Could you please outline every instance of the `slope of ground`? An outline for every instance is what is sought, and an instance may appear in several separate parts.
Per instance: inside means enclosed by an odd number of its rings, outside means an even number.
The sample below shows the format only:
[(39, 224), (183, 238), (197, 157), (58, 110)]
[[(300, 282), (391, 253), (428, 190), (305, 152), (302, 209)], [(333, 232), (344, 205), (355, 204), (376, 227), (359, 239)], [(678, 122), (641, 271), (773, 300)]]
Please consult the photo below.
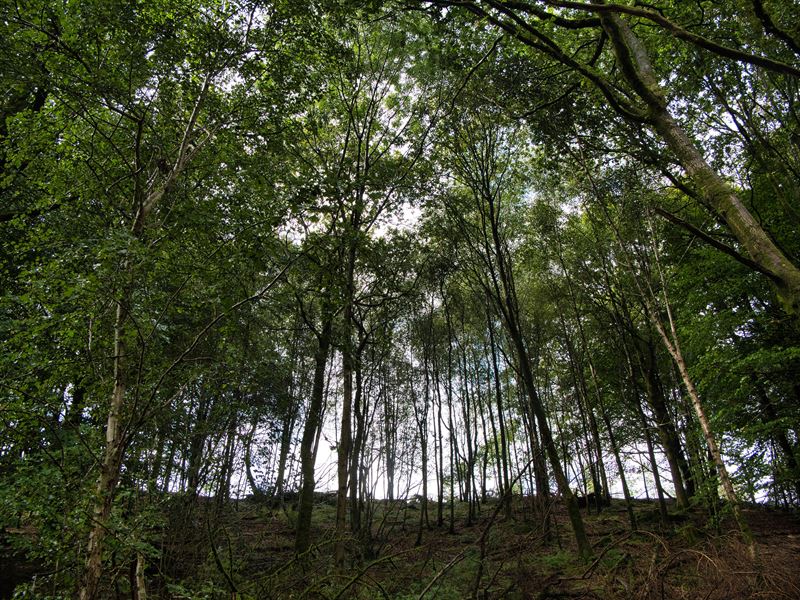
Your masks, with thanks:
[(442, 526), (438, 526), (435, 504), (429, 503), (430, 527), (424, 525), (420, 544), (416, 545), (422, 506), (417, 502), (378, 502), (373, 505), (371, 535), (348, 538), (349, 562), (338, 570), (332, 562), (334, 505), (323, 497), (314, 510), (315, 547), (304, 557), (293, 555), (293, 512), (246, 501), (221, 514), (214, 532), (201, 523), (210, 515), (200, 506), (191, 529), (206, 535), (187, 544), (179, 541), (166, 553), (174, 558), (170, 570), (183, 581), (183, 592), (174, 587), (163, 597), (190, 598), (201, 592), (212, 598), (234, 593), (253, 598), (387, 598), (398, 600), (413, 598), (642, 598), (800, 598), (800, 522), (794, 514), (761, 507), (749, 507), (743, 512), (754, 533), (756, 555), (753, 559), (730, 518), (709, 519), (703, 510), (677, 511), (672, 506), (668, 524), (661, 524), (656, 504), (637, 501), (635, 508), (639, 528), (632, 533), (624, 503), (616, 500), (599, 514), (583, 512), (596, 557), (587, 564), (577, 559), (567, 517), (559, 503), (538, 507), (532, 500), (515, 498), (510, 516), (491, 501), (484, 504), (474, 524), (466, 525), (466, 504), (456, 503), (452, 533), (449, 526), (449, 506), (444, 507)]
[[(371, 535), (353, 536), (345, 540), (348, 551), (347, 563), (339, 569), (332, 563), (335, 507), (332, 497), (319, 495), (313, 522), (315, 546), (300, 558), (294, 554), (293, 510), (250, 500), (223, 505), (207, 499), (192, 503), (177, 497), (165, 501), (164, 528), (152, 531), (151, 543), (160, 549), (159, 563), (147, 565), (148, 597), (168, 599), (373, 599), (505, 599), (562, 598), (661, 599), (800, 598), (800, 522), (796, 514), (758, 506), (748, 507), (743, 511), (755, 537), (755, 559), (730, 520), (724, 516), (710, 520), (700, 508), (681, 512), (670, 506), (669, 523), (662, 524), (656, 504), (639, 500), (634, 506), (639, 529), (632, 532), (624, 502), (616, 500), (600, 513), (583, 511), (595, 555), (588, 563), (577, 559), (566, 513), (558, 502), (543, 506), (530, 499), (515, 498), (509, 512), (492, 500), (483, 504), (474, 523), (466, 524), (466, 504), (456, 502), (451, 532), (449, 506), (444, 506), (442, 526), (437, 525), (436, 504), (429, 503), (429, 520), (417, 545), (422, 507), (419, 502), (376, 502), (367, 508)], [(36, 570), (5, 549), (2, 558), (3, 593), (9, 597), (11, 573), (18, 578), (31, 578)], [(121, 574), (114, 584), (116, 597), (130, 598), (129, 581)]]

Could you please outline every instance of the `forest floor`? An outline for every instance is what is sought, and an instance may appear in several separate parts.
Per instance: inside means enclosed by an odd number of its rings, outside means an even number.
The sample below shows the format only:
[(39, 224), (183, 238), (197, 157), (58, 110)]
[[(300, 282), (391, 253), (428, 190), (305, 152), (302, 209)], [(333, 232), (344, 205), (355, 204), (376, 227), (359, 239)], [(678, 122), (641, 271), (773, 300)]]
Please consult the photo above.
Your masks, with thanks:
[[(743, 512), (755, 538), (756, 556), (752, 559), (731, 518), (708, 519), (708, 512), (695, 508), (681, 512), (671, 505), (668, 524), (661, 523), (656, 502), (637, 501), (634, 506), (639, 528), (632, 533), (624, 501), (615, 500), (599, 514), (582, 510), (595, 557), (586, 563), (578, 558), (565, 510), (557, 503), (544, 508), (527, 499), (515, 498), (510, 515), (493, 500), (483, 504), (475, 522), (466, 524), (467, 504), (455, 503), (452, 533), (449, 526), (450, 508), (445, 505), (443, 526), (437, 526), (436, 502), (429, 502), (430, 527), (423, 527), (421, 543), (417, 545), (421, 508), (420, 502), (374, 502), (371, 539), (346, 539), (347, 564), (337, 569), (333, 563), (335, 507), (332, 497), (319, 494), (313, 517), (314, 548), (301, 558), (294, 553), (293, 510), (247, 499), (221, 507), (212, 500), (203, 500), (188, 510), (184, 501), (165, 502), (165, 526), (151, 542), (160, 548), (160, 563), (147, 565), (149, 598), (180, 599), (284, 599), (303, 598), (329, 600), (348, 598), (406, 600), (419, 598), (453, 600), (465, 598), (490, 599), (567, 598), (678, 599), (800, 598), (800, 515), (761, 506), (746, 507)], [(116, 584), (119, 597), (130, 598), (124, 574)], [(550, 534), (546, 533), (544, 513), (550, 516)]]
[[(213, 581), (221, 597), (235, 589), (245, 597), (339, 599), (343, 598), (407, 600), (413, 598), (459, 599), (596, 598), (684, 598), (689, 599), (800, 598), (800, 516), (760, 506), (747, 507), (743, 512), (755, 538), (756, 558), (752, 559), (731, 518), (708, 519), (708, 511), (697, 509), (679, 511), (671, 505), (668, 524), (661, 523), (656, 502), (636, 501), (635, 509), (639, 530), (632, 534), (625, 503), (617, 499), (599, 513), (582, 510), (596, 557), (587, 563), (578, 559), (567, 515), (560, 503), (538, 508), (532, 500), (515, 498), (510, 516), (494, 500), (483, 504), (475, 522), (466, 525), (467, 504), (456, 502), (452, 533), (449, 526), (450, 508), (445, 504), (442, 525), (437, 527), (436, 503), (428, 502), (430, 527), (423, 527), (421, 543), (417, 545), (421, 508), (420, 502), (376, 502), (373, 506), (371, 539), (346, 539), (349, 554), (344, 568), (336, 569), (333, 561), (335, 501), (321, 494), (314, 510), (314, 549), (299, 559), (294, 554), (293, 510), (280, 510), (246, 500), (223, 512), (213, 533), (202, 525), (202, 510), (194, 516), (194, 542), (183, 536), (171, 536), (178, 541), (166, 555), (175, 557), (173, 564), (164, 566), (183, 582), (184, 592), (172, 585), (172, 598), (190, 598), (202, 590), (213, 598), (208, 582)], [(550, 534), (545, 531), (543, 514), (550, 514)]]

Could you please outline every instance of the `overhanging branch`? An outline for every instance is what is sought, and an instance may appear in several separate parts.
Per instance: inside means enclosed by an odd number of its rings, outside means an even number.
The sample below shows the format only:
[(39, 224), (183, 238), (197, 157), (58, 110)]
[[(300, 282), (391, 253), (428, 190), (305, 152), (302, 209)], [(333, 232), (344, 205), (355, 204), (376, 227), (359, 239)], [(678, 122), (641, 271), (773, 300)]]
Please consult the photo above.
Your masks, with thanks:
[(671, 213), (661, 208), (655, 207), (655, 212), (670, 222), (683, 228), (711, 246), (727, 255), (752, 270), (760, 273), (774, 280), (774, 275), (770, 273), (755, 262), (742, 255), (733, 248), (719, 241), (690, 223)]

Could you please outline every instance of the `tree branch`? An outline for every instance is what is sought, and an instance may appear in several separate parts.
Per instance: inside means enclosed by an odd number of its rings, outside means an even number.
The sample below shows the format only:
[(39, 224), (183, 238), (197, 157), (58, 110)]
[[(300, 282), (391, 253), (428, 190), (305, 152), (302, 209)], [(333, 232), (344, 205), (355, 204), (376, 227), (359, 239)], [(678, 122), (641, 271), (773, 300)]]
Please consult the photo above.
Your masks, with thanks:
[(600, 14), (607, 13), (625, 14), (646, 19), (658, 25), (669, 32), (675, 37), (724, 57), (779, 73), (796, 77), (800, 77), (800, 69), (786, 63), (766, 57), (744, 52), (715, 42), (705, 37), (687, 30), (657, 12), (644, 8), (614, 4), (592, 4), (563, 0), (542, 0), (551, 6), (587, 11)]
[(750, 269), (765, 275), (774, 280), (774, 276), (758, 264), (744, 256), (731, 247), (723, 243), (704, 232), (690, 223), (671, 213), (661, 208), (655, 207), (655, 212), (670, 222), (685, 229), (703, 241), (737, 261)]

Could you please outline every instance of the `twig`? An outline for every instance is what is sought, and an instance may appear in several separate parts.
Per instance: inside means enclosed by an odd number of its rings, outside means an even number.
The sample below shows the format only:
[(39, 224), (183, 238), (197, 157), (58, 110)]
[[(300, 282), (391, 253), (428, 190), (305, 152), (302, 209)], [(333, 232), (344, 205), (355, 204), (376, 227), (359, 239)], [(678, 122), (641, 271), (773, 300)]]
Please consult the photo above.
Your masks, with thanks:
[(517, 475), (510, 483), (505, 493), (500, 499), (489, 520), (478, 539), (467, 546), (439, 571), (423, 590), (419, 595), (417, 600), (422, 600), (425, 595), (440, 578), (456, 564), (465, 558), (466, 551), (479, 544), (481, 548), (481, 558), (475, 588), (479, 587), (483, 561), (485, 554), (485, 542), (489, 532), (505, 502), (512, 493), (513, 487), (516, 483), (527, 470), (533, 462), (533, 457), (520, 471)]
[(621, 538), (616, 541), (605, 548), (603, 550), (584, 572), (581, 576), (577, 577), (561, 578), (557, 580), (557, 583), (568, 581), (575, 581), (587, 579), (597, 567), (604, 556), (608, 551), (617, 546), (622, 542), (630, 538), (633, 532), (629, 532)]
[(207, 521), (207, 527), (208, 537), (212, 552), (215, 564), (220, 572), (224, 577), (232, 594), (239, 594), (238, 590), (230, 574), (225, 569), (219, 557), (213, 538), (210, 521)]
[(368, 564), (364, 568), (351, 578), (348, 582), (332, 600), (337, 600), (369, 570), (369, 569), (378, 564), (392, 559), (418, 549), (418, 548), (413, 547), (408, 549), (377, 559)]
[(417, 600), (422, 600), (425, 595), (440, 578), (450, 569), (463, 559), (467, 550), (472, 546), (472, 544), (465, 548), (440, 570), (428, 584), (419, 595)]

